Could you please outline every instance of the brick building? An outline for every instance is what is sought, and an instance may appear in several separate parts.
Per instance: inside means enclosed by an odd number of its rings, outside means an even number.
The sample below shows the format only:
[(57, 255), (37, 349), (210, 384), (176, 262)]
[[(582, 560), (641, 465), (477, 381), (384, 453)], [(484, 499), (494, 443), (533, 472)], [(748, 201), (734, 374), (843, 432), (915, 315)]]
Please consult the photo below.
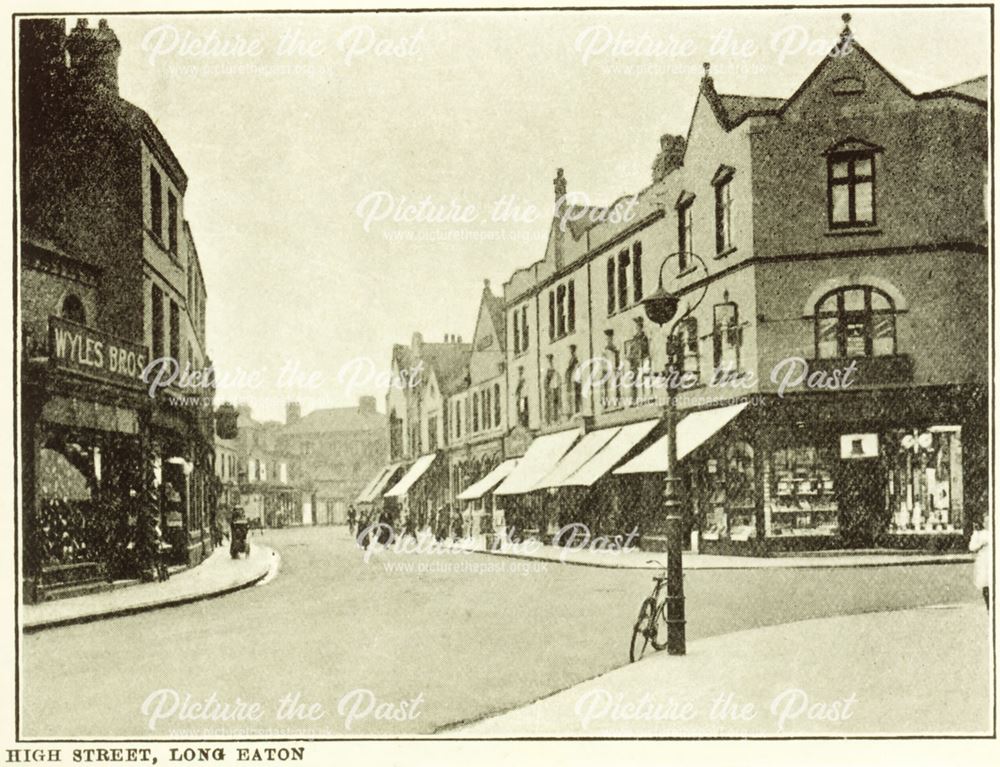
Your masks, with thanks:
[[(570, 522), (585, 522), (594, 534), (625, 534), (637, 527), (647, 548), (662, 546), (661, 495), (667, 456), (662, 418), (667, 380), (680, 381), (678, 447), (689, 531), (703, 551), (764, 554), (799, 549), (846, 547), (954, 548), (963, 546), (975, 522), (988, 513), (988, 249), (987, 78), (928, 93), (913, 94), (853, 38), (846, 21), (839, 43), (790, 96), (762, 98), (721, 93), (707, 63), (687, 135), (663, 137), (649, 186), (604, 209), (567, 205), (568, 175), (556, 172), (552, 228), (543, 259), (514, 273), (504, 286), (505, 346), (502, 458), (508, 472), (492, 488), (497, 532), (515, 536), (547, 534)], [(663, 328), (649, 322), (641, 303), (661, 280), (682, 301), (677, 324)], [(401, 414), (414, 411), (415, 393), (389, 391)], [(445, 444), (456, 466), (466, 445), (457, 429)], [(404, 458), (407, 415), (393, 421)], [(668, 366), (668, 332), (673, 330), (673, 361)], [(451, 393), (457, 403), (472, 390)]]
[[(146, 535), (144, 523), (154, 524), (178, 563), (197, 563), (210, 547), (212, 499), (212, 389), (179, 392), (172, 384), (151, 390), (141, 375), (149, 361), (169, 358), (176, 367), (210, 368), (205, 337), (206, 289), (191, 229), (184, 217), (184, 196), (189, 178), (149, 114), (118, 95), (119, 41), (104, 19), (94, 29), (82, 18), (67, 35), (65, 19), (20, 19), (19, 24), (19, 225), (21, 342), (22, 513), (26, 596), (43, 597), (110, 577), (137, 576)], [(136, 497), (155, 506), (154, 519), (136, 505)]]

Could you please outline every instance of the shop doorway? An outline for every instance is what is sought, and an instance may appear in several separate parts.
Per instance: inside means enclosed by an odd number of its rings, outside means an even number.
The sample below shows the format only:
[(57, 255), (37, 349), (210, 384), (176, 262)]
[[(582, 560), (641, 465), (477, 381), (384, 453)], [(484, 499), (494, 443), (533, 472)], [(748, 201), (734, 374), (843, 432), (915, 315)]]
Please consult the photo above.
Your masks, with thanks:
[(836, 484), (840, 532), (844, 546), (848, 548), (870, 548), (874, 546), (878, 534), (886, 529), (886, 515), (883, 471), (878, 458), (840, 460)]

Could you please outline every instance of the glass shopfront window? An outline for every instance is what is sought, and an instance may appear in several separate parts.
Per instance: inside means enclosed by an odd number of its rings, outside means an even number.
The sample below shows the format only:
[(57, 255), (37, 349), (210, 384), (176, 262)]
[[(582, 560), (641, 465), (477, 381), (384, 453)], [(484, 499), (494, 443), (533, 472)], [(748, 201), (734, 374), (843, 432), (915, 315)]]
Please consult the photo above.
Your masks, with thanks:
[(884, 452), (888, 469), (887, 494), (891, 517), (889, 532), (899, 534), (955, 533), (963, 530), (963, 483), (961, 430), (959, 426), (932, 426), (925, 429), (905, 429), (892, 431), (884, 435)]
[(701, 518), (701, 536), (707, 540), (724, 540), (745, 541), (756, 537), (754, 493), (754, 460), (753, 447), (745, 441), (735, 441), (727, 444), (721, 443), (713, 450), (706, 452), (706, 457), (692, 466), (692, 496), (695, 506), (695, 513)]
[(838, 533), (838, 507), (834, 484), (834, 476), (839, 456), (835, 447), (806, 445), (780, 448), (772, 451), (766, 467), (768, 475), (765, 484), (765, 528), (768, 536), (834, 535)]

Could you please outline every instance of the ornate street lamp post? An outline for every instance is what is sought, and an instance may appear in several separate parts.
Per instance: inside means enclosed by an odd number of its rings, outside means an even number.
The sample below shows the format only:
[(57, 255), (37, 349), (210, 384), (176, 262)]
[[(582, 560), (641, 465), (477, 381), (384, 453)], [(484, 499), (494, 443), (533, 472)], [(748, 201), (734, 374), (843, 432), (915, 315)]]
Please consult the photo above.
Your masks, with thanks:
[(667, 589), (665, 617), (667, 628), (667, 650), (670, 655), (684, 655), (686, 651), (686, 629), (682, 558), (683, 518), (677, 467), (677, 429), (676, 378), (681, 372), (681, 339), (675, 334), (682, 321), (694, 311), (704, 294), (679, 317), (677, 315), (680, 304), (680, 296), (663, 289), (663, 269), (667, 262), (682, 255), (697, 260), (707, 274), (705, 262), (693, 252), (668, 254), (660, 266), (657, 290), (642, 301), (647, 317), (659, 326), (670, 325), (667, 335), (667, 399), (664, 416), (667, 426), (668, 458), (664, 483), (663, 502), (667, 543)]

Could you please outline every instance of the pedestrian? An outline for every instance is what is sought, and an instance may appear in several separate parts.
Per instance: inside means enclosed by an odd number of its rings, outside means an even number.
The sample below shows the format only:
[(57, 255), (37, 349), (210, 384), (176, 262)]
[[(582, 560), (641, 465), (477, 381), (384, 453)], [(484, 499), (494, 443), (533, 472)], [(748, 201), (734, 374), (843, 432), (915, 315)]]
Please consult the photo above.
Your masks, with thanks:
[(355, 508), (352, 503), (348, 508), (347, 516), (347, 520), (349, 528), (349, 531), (352, 536), (355, 534), (355, 527), (357, 520), (357, 513)]
[(969, 550), (976, 553), (974, 568), (974, 580), (976, 587), (981, 589), (988, 610), (990, 605), (989, 596), (989, 589), (992, 578), (991, 539), (989, 513), (988, 511), (983, 524), (977, 523), (969, 543)]

